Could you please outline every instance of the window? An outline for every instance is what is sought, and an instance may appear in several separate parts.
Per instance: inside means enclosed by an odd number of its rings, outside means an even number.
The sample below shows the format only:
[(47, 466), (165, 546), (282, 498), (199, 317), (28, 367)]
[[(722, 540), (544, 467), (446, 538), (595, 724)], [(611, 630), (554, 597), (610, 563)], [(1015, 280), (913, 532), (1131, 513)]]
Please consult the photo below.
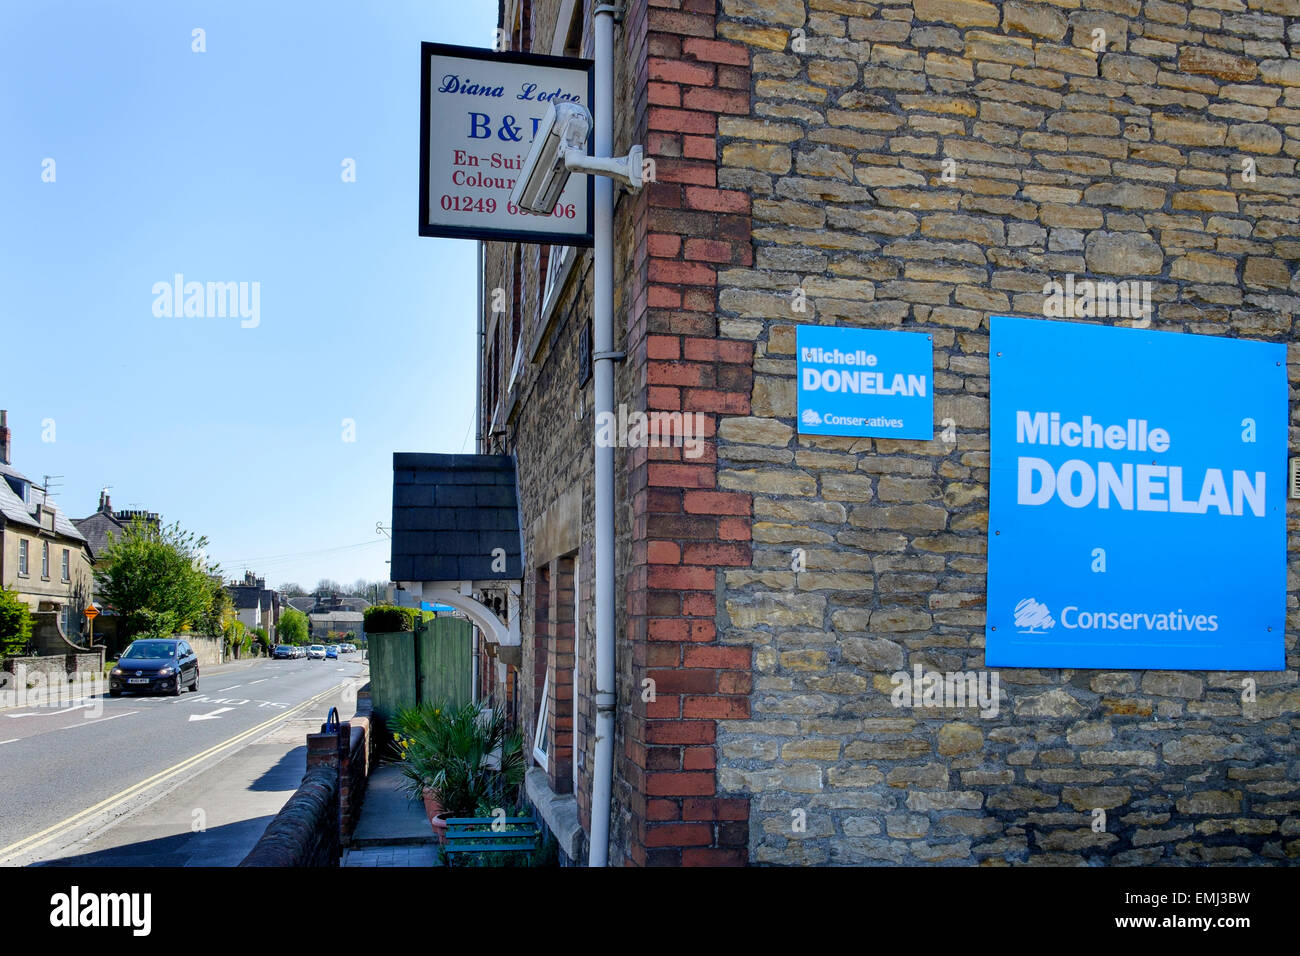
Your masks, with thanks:
[(42, 542), (42, 558), (41, 577), (45, 580), (49, 579), (49, 542)]
[(65, 636), (73, 634), (73, 621), (70, 604), (64, 604), (61, 609), (61, 626)]
[(548, 729), (549, 709), (548, 703), (550, 667), (549, 640), (551, 624), (550, 612), (551, 600), (551, 568), (549, 564), (537, 568), (534, 586), (534, 600), (535, 626), (534, 643), (533, 686), (536, 691), (535, 703), (536, 719), (532, 749), (532, 754), (537, 764), (549, 773), (550, 753)]
[(61, 580), (64, 582), (70, 582), (70, 549), (63, 549), (61, 563)]
[(29, 575), (29, 541), (21, 539), (19, 541), (18, 564), (18, 575), (25, 577)]
[(549, 673), (548, 673), (543, 685), (533, 745), (533, 756), (543, 769), (549, 770), (547, 721), (548, 717)]

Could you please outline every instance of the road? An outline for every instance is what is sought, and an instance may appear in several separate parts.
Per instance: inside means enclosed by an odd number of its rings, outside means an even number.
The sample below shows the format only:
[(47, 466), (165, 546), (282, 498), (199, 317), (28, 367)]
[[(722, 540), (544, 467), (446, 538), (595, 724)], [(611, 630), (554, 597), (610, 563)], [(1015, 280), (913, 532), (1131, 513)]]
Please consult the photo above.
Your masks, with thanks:
[[(239, 750), (286, 729), (286, 722), (299, 717), (296, 735), (279, 744), (284, 751), (302, 747), (302, 731), (323, 719), (328, 704), (339, 700), (340, 684), (357, 684), (366, 666), (348, 656), (338, 660), (252, 661), (203, 670), (198, 691), (176, 696), (92, 696), (77, 707), (29, 707), (0, 710), (0, 864), (11, 865), (56, 858), (124, 816), (150, 813), (140, 807), (204, 778), (212, 791), (221, 784), (226, 759)], [(192, 791), (187, 798), (196, 827), (213, 811), (221, 812), (212, 800)], [(286, 774), (281, 771), (274, 789), (286, 786)], [(353, 709), (340, 707), (345, 720)]]

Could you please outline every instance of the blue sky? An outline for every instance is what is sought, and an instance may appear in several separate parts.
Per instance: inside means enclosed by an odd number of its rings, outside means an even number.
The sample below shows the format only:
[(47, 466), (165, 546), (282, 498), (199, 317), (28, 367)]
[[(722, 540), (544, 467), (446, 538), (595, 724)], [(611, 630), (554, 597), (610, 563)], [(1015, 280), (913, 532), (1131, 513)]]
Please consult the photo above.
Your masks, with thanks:
[[(320, 577), (387, 579), (388, 539), (375, 534), (376, 521), (391, 522), (391, 456), (394, 451), (473, 452), (475, 296), (473, 242), (418, 237), (419, 43), (424, 40), (490, 46), (496, 6), (488, 0), (403, 2), (40, 2), (1, 1), (0, 28), (0, 408), (8, 409), (15, 466), (37, 481), (50, 473), (59, 507), (75, 518), (92, 513), (106, 484), (116, 508), (143, 507), (210, 538), (210, 553), (231, 576), (251, 566), (275, 585), (292, 580), (310, 588)], [(153, 286), (178, 274), (191, 281), (260, 283), (259, 322), (245, 329), (239, 317), (155, 317)], [(194, 28), (205, 30), (206, 53), (192, 51)], [(356, 183), (343, 182), (343, 160), (355, 159)], [(41, 182), (45, 159), (54, 159), (55, 182)], [(354, 442), (345, 441), (345, 418), (354, 421)]]

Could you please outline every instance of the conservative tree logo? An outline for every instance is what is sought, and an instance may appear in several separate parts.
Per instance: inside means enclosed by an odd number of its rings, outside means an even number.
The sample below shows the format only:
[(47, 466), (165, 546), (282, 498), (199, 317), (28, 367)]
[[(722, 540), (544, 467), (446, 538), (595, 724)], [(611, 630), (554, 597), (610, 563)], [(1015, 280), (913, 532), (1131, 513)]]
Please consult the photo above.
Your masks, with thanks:
[(1022, 600), (1016, 605), (1014, 612), (1014, 620), (1015, 626), (1021, 633), (1036, 634), (1044, 633), (1055, 626), (1055, 622), (1047, 606), (1030, 597)]

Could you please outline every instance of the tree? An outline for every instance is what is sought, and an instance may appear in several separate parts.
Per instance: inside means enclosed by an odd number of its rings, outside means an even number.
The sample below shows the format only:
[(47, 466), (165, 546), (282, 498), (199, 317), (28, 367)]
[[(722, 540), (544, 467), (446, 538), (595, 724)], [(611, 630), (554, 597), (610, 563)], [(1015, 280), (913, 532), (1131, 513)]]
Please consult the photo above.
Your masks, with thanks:
[(237, 617), (237, 611), (234, 606), (232, 598), (222, 582), (219, 575), (211, 580), (211, 602), (208, 612), (202, 616), (198, 626), (203, 634), (218, 636), (224, 633), (226, 625)]
[(20, 654), (25, 650), (31, 634), (32, 622), (29, 606), (17, 596), (17, 592), (0, 587), (0, 656), (12, 654)]
[(216, 593), (219, 588), (220, 566), (207, 563), (203, 553), (208, 543), (207, 538), (182, 530), (177, 522), (163, 527), (136, 518), (120, 535), (111, 534), (95, 574), (99, 595), (121, 615), (127, 637), (146, 636), (165, 637), (209, 622)]
[(328, 594), (336, 592), (342, 592), (343, 589), (338, 582), (327, 578), (322, 578), (317, 583), (314, 594)]
[(278, 632), (281, 643), (296, 645), (304, 645), (309, 643), (308, 617), (302, 612), (293, 608), (287, 608), (281, 615)]
[(243, 622), (236, 619), (228, 623), (224, 631), (224, 637), (227, 653), (233, 653), (237, 650), (247, 649), (250, 644), (251, 640), (246, 627)]
[(269, 636), (267, 630), (261, 627), (257, 627), (252, 630), (251, 634), (258, 644), (262, 647), (264, 651), (269, 651), (271, 646)]
[(280, 591), (285, 597), (295, 597), (306, 596), (306, 593), (302, 587), (294, 581), (281, 586)]

